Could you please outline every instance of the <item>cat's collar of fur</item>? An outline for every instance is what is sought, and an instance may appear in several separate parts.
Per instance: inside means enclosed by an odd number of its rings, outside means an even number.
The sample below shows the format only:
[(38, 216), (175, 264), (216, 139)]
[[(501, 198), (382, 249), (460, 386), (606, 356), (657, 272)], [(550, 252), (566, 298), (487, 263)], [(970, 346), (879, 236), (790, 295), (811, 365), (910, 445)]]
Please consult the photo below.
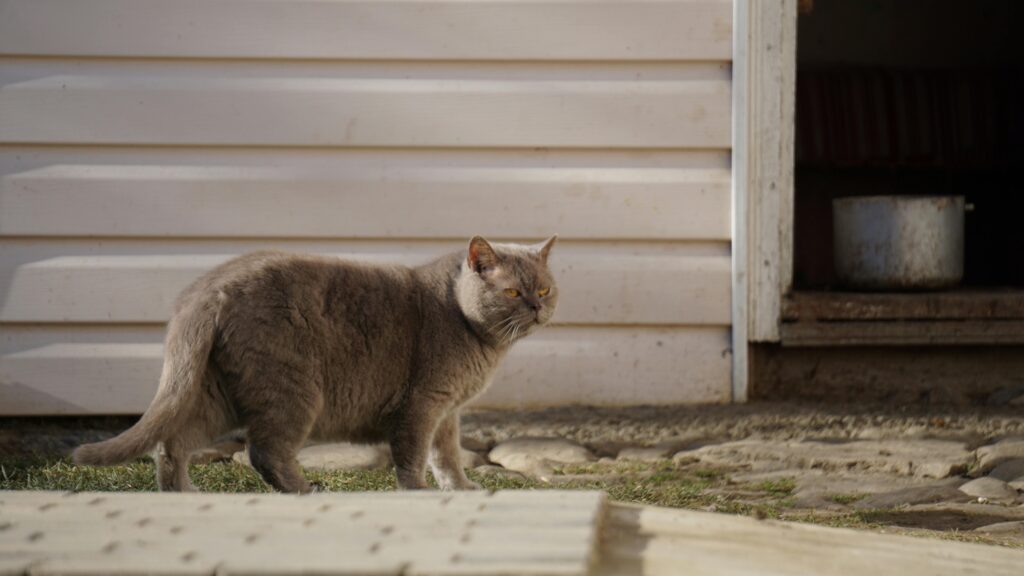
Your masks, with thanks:
[(461, 258), (455, 281), (455, 295), (457, 303), (471, 330), (482, 342), (494, 348), (508, 347), (511, 343), (504, 342), (493, 333), (488, 325), (479, 300), (477, 296), (484, 284), (484, 280), (480, 277), (478, 273), (471, 269), (465, 258)]

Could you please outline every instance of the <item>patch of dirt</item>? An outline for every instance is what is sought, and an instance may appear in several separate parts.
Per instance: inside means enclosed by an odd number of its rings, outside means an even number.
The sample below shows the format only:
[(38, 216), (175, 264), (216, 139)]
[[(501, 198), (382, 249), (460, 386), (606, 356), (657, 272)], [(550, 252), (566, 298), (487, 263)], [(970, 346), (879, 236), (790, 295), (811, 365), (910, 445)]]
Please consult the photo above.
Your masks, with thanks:
[(865, 405), (824, 405), (786, 402), (730, 405), (611, 408), (595, 407), (568, 407), (526, 411), (470, 411), (463, 415), (463, 434), (482, 442), (493, 443), (520, 436), (557, 437), (572, 439), (603, 454), (608, 446), (623, 445), (651, 446), (681, 438), (692, 439), (697, 437), (717, 441), (751, 438), (781, 440), (817, 439), (834, 441), (921, 438), (931, 438), (963, 441), (972, 449), (995, 437), (1024, 434), (1024, 410), (1013, 407), (966, 407)]
[(1003, 515), (989, 514), (974, 514), (956, 510), (912, 510), (908, 511), (894, 510), (863, 512), (860, 517), (867, 522), (910, 528), (916, 528), (940, 531), (969, 531), (981, 527), (1014, 519)]

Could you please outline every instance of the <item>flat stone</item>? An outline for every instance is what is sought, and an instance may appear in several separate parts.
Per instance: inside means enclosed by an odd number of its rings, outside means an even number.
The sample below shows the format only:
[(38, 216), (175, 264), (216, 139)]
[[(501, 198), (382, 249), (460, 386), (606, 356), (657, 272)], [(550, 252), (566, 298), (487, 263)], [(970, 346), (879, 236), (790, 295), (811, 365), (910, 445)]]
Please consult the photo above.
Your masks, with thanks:
[(988, 525), (977, 528), (973, 531), (996, 534), (1024, 534), (1024, 521), (1009, 521), (1005, 522), (1001, 522)]
[(987, 474), (1001, 464), (1011, 460), (1024, 459), (1024, 440), (1012, 438), (990, 445), (981, 447), (977, 449), (977, 458), (978, 462), (977, 471), (982, 474)]
[(487, 463), (486, 459), (478, 453), (474, 451), (462, 448), (460, 454), (461, 463), (463, 468), (475, 468), (486, 465)]
[(488, 453), (488, 460), (505, 468), (536, 476), (547, 477), (552, 474), (553, 468), (567, 464), (582, 464), (595, 461), (596, 457), (584, 447), (577, 443), (559, 438), (526, 438), (514, 439), (500, 443)]
[(462, 436), (460, 440), (461, 447), (465, 449), (477, 452), (488, 452), (493, 447), (494, 443), (492, 442), (480, 439), (470, 436)]
[(487, 464), (473, 468), (474, 471), (482, 476), (496, 477), (500, 478), (520, 480), (524, 480), (528, 477), (519, 472), (494, 465), (485, 465)]
[(653, 446), (651, 447), (632, 447), (623, 449), (617, 456), (616, 460), (621, 461), (654, 462), (661, 460), (670, 458), (675, 452), (670, 449), (660, 447)]
[[(390, 450), (384, 445), (365, 445), (345, 443), (329, 443), (310, 446), (303, 449), (299, 452), (297, 459), (300, 465), (305, 468), (329, 470), (363, 470), (387, 468), (391, 465)], [(247, 465), (251, 465), (247, 452), (241, 452), (234, 455), (234, 460)]]
[(987, 405), (994, 406), (1017, 405), (1024, 401), (1024, 387), (1016, 387), (1012, 388), (1004, 388), (997, 390), (990, 395), (987, 401)]
[(959, 490), (957, 486), (950, 484), (935, 484), (923, 486), (910, 487), (890, 492), (870, 495), (852, 504), (854, 509), (886, 509), (912, 505), (941, 503), (942, 502), (954, 502), (958, 503), (972, 501), (972, 497)]
[(239, 453), (245, 450), (245, 443), (237, 440), (231, 440), (218, 443), (210, 447), (196, 452), (191, 455), (190, 460), (190, 464), (206, 464), (232, 460), (235, 454)]
[(1019, 478), (1024, 479), (1024, 458), (1018, 458), (1004, 461), (993, 468), (988, 474), (989, 477), (1008, 482), (1016, 481)]
[(1011, 501), (1016, 499), (1017, 495), (1017, 491), (1009, 487), (1007, 482), (990, 477), (982, 477), (966, 483), (958, 488), (960, 491), (970, 496), (978, 498), (984, 498), (993, 501)]
[[(955, 490), (957, 485), (963, 482), (958, 479), (934, 480), (924, 480), (912, 477), (872, 472), (823, 471), (816, 469), (787, 470), (774, 478), (767, 475), (754, 483), (785, 477), (791, 478), (794, 482), (795, 486), (792, 496), (794, 507), (834, 509), (842, 509), (848, 506), (854, 506), (866, 499), (881, 495), (899, 493), (909, 489), (917, 489), (939, 484), (948, 485), (952, 493), (946, 492), (949, 496), (966, 501), (969, 497)], [(932, 499), (923, 499), (928, 502), (939, 501)]]
[(654, 462), (671, 458), (676, 453), (694, 445), (695, 443), (699, 442), (699, 438), (676, 438), (678, 439), (667, 440), (651, 446), (641, 447), (632, 446), (621, 449), (617, 455), (617, 460), (624, 461)]
[(924, 504), (907, 507), (906, 510), (918, 512), (932, 511), (955, 512), (975, 516), (996, 517), (991, 523), (998, 521), (1024, 520), (1024, 506), (1008, 506), (1004, 504), (990, 503), (979, 503), (975, 498), (968, 502)]
[(676, 454), (674, 460), (696, 459), (705, 464), (732, 467), (747, 465), (754, 471), (765, 471), (785, 469), (819, 469), (825, 471), (844, 471), (877, 472), (922, 478), (945, 478), (964, 471), (972, 461), (972, 455), (961, 442), (925, 439), (905, 440), (862, 440), (846, 442), (808, 441), (784, 441), (749, 439), (706, 446)]
[(592, 453), (601, 458), (608, 458), (615, 459), (622, 450), (628, 448), (636, 446), (632, 443), (615, 440), (608, 440), (606, 441), (588, 442), (586, 446)]

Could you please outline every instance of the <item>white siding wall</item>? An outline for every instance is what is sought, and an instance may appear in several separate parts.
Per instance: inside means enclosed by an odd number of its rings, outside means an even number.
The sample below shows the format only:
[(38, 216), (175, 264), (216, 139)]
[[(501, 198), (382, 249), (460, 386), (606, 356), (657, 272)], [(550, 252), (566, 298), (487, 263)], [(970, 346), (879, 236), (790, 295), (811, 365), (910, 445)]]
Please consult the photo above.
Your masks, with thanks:
[(336, 0), (10, 0), (0, 3), (0, 414), (136, 413), (146, 408), (160, 372), (162, 329), (175, 294), (197, 275), (236, 253), (268, 247), (415, 263), (460, 246), (475, 233), (499, 240), (538, 240), (556, 232), (562, 237), (554, 264), (563, 290), (556, 325), (519, 344), (481, 405), (619, 404), (728, 401), (730, 393), (730, 288), (729, 195), (731, 0), (538, 1)]

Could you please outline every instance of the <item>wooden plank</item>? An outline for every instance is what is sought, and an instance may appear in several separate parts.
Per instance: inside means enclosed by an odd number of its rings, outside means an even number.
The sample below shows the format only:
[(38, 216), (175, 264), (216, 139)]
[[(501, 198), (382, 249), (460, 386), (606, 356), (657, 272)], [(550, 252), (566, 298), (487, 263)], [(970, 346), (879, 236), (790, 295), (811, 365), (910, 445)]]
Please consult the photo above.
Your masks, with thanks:
[[(228, 255), (184, 255), (148, 256), (66, 256), (0, 269), (0, 280), (5, 287), (5, 296), (0, 305), (0, 322), (163, 322), (168, 320), (173, 301), (186, 286), (202, 274), (232, 257)], [(722, 256), (688, 256), (634, 255), (610, 256), (564, 253), (551, 262), (562, 294), (554, 322), (564, 324), (618, 324), (725, 325), (729, 324), (729, 259)], [(416, 265), (434, 256), (419, 253), (357, 254), (338, 255), (351, 260), (391, 262)]]
[(782, 400), (837, 404), (847, 403), (862, 404), (967, 406), (989, 403), (1004, 404), (1012, 399), (1014, 391), (1024, 387), (1024, 357), (1019, 346), (868, 346), (823, 346), (801, 347), (779, 346), (764, 350), (764, 376), (758, 380), (752, 398), (769, 401)]
[[(290, 165), (263, 166), (131, 165), (64, 164), (0, 174), (0, 236), (264, 237), (397, 238), (472, 237), (485, 222), (488, 234), (497, 237), (543, 237), (557, 231), (563, 238), (729, 240), (729, 171), (720, 169), (504, 167), (305, 166), (294, 162)], [(439, 206), (460, 208), (438, 210)]]
[[(605, 510), (605, 495), (595, 491), (567, 497), (560, 491), (544, 491), (508, 507), (500, 493), (468, 492), (449, 494), (429, 491), (412, 498), (402, 493), (287, 495), (127, 493), (82, 493), (78, 494), (6, 492), (0, 498), (9, 527), (0, 534), (0, 555), (36, 559), (32, 574), (277, 574), (522, 574), (583, 576), (596, 558), (597, 533)], [(386, 530), (378, 525), (380, 510), (391, 517)], [(240, 519), (252, 516), (265, 519), (245, 525)], [(168, 538), (168, 526), (176, 527)]]
[(734, 153), (741, 165), (736, 165), (738, 185), (746, 187), (747, 213), (736, 223), (747, 227), (749, 252), (747, 259), (749, 291), (749, 339), (753, 342), (778, 342), (781, 317), (781, 300), (791, 285), (793, 238), (793, 187), (795, 120), (796, 32), (796, 0), (785, 0), (773, 3), (754, 0), (743, 0), (750, 20), (745, 35), (736, 39), (746, 45), (744, 75), (735, 82), (743, 84), (747, 94), (742, 103), (744, 110), (735, 112), (745, 118), (747, 136)]
[(0, 5), (0, 54), (183, 58), (493, 60), (729, 60), (731, 55), (731, 4), (728, 0), (624, 1), (463, 2), (448, 0), (419, 1), (205, 0), (13, 0)]
[[(577, 403), (584, 399), (591, 405), (618, 405), (728, 402), (729, 398), (729, 337), (727, 328), (653, 328), (549, 327), (517, 344), (495, 378), (494, 383), (476, 403), (478, 407), (501, 408), (550, 406)], [(6, 415), (138, 414), (146, 408), (154, 395), (162, 364), (162, 346), (158, 343), (108, 342), (91, 343), (80, 335), (77, 343), (57, 343), (0, 355), (0, 412)], [(153, 326), (149, 341), (158, 340), (162, 329)]]
[(539, 81), (299, 78), (229, 78), (223, 79), (147, 76), (68, 76), (47, 77), (8, 84), (0, 93), (0, 143), (291, 146), (532, 147), (727, 148), (731, 145), (729, 81)]
[(477, 81), (605, 81), (628, 82), (673, 81), (730, 81), (732, 77), (729, 61), (549, 61), (527, 60), (509, 61), (453, 60), (412, 62), (405, 60), (190, 60), (145, 59), (0, 57), (0, 85), (17, 84), (52, 77), (76, 77), (99, 78), (126, 77), (203, 80), (213, 82), (228, 80), (270, 78), (275, 79), (442, 80)]
[(689, 170), (730, 171), (731, 155), (728, 150), (686, 149), (629, 150), (625, 149), (499, 149), (479, 148), (437, 149), (391, 148), (386, 149), (366, 148), (343, 149), (317, 148), (232, 147), (200, 148), (154, 146), (106, 147), (7, 145), (0, 148), (0, 176), (7, 177), (57, 166), (136, 166), (175, 168), (258, 168), (277, 167), (294, 170), (297, 174), (348, 173), (429, 170), (460, 169), (521, 169), (531, 172), (541, 169)]
[(783, 323), (780, 342), (784, 346), (851, 346), (914, 345), (1017, 345), (1024, 344), (1024, 321), (917, 321), (809, 322)]
[(683, 564), (688, 575), (753, 574), (775, 576), (871, 574), (877, 576), (951, 576), (969, 573), (1009, 576), (1019, 574), (1024, 552), (993, 546), (825, 527), (802, 523), (791, 523), (724, 514), (613, 504), (606, 518), (605, 538), (602, 543), (602, 561), (595, 573), (600, 575), (623, 574), (677, 574)]
[(863, 321), (886, 320), (1024, 320), (1024, 291), (1008, 289), (984, 289), (966, 288), (954, 291), (927, 293), (864, 293), (842, 292), (794, 292), (783, 302), (783, 317), (784, 321)]
[(736, 11), (734, 17), (734, 51), (732, 97), (733, 119), (732, 127), (733, 149), (733, 177), (731, 189), (732, 269), (731, 290), (734, 297), (731, 304), (732, 332), (732, 401), (736, 403), (746, 402), (748, 397), (750, 373), (749, 303), (750, 299), (748, 255), (751, 249), (748, 226), (749, 198), (748, 181), (749, 129), (747, 103), (749, 88), (748, 84), (751, 48), (748, 44), (751, 16), (749, 3), (740, 1), (735, 3)]

